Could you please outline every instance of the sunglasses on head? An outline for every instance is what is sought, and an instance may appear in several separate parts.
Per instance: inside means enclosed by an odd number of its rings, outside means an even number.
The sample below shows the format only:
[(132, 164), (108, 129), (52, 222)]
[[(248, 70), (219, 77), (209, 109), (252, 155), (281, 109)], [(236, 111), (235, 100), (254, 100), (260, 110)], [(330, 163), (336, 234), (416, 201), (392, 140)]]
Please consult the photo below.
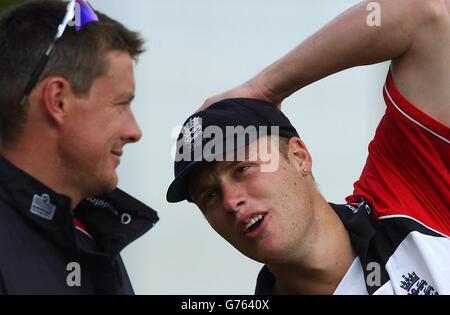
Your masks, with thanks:
[(92, 22), (98, 21), (98, 16), (86, 0), (71, 0), (67, 6), (66, 12), (62, 21), (57, 28), (55, 36), (34, 70), (27, 84), (21, 100), (20, 105), (23, 106), (27, 101), (30, 94), (46, 66), (57, 41), (61, 38), (68, 25), (71, 26), (75, 26), (76, 31), (79, 31), (86, 25)]

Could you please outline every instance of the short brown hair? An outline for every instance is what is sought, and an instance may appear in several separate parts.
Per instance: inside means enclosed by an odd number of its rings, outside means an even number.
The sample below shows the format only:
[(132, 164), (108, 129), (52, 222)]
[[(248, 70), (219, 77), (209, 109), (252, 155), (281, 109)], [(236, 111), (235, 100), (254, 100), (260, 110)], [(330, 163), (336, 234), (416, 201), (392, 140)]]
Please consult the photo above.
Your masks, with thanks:
[[(0, 15), (0, 145), (6, 146), (14, 142), (26, 121), (27, 107), (19, 104), (26, 85), (34, 69), (50, 43), (66, 11), (67, 3), (59, 0), (33, 0), (12, 8)], [(113, 50), (125, 51), (136, 61), (138, 57), (144, 50), (143, 46), (144, 42), (139, 33), (128, 30), (124, 25), (97, 11), (99, 22), (87, 24), (80, 32), (68, 26), (62, 37), (57, 43), (48, 63), (39, 81), (54, 75), (61, 76), (68, 80), (77, 96), (87, 96), (95, 79), (107, 73), (108, 65), (105, 58), (107, 53)]]
[(278, 146), (279, 144), (279, 151), (283, 157), (287, 160), (288, 160), (289, 143), (289, 139), (284, 137), (279, 137), (279, 141)]

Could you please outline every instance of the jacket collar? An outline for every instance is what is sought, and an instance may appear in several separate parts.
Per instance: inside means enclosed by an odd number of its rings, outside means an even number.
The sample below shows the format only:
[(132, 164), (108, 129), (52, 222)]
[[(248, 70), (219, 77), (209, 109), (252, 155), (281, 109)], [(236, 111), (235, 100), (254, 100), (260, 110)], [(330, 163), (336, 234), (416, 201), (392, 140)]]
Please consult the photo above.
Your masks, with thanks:
[(75, 216), (82, 221), (96, 241), (103, 254), (114, 258), (122, 249), (149, 230), (159, 220), (156, 211), (140, 202), (119, 189), (102, 195), (84, 200), (72, 211), (71, 199), (66, 196), (57, 193), (17, 167), (0, 155), (0, 198), (23, 216), (43, 234), (47, 236), (54, 242), (66, 248), (76, 248), (74, 220)]

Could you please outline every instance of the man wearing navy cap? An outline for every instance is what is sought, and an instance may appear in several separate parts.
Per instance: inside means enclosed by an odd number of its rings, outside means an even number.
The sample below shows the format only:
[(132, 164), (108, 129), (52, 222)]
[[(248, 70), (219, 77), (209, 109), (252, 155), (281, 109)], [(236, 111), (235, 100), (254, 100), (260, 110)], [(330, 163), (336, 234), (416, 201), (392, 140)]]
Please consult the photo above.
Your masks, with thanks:
[[(392, 63), (383, 92), (387, 109), (370, 146), (366, 165), (352, 195), (348, 197), (346, 205), (327, 204), (313, 183), (311, 158), (306, 148), (296, 135), (279, 139), (279, 150), (272, 149), (272, 155), (280, 151), (279, 168), (273, 172), (261, 172), (263, 164), (255, 147), (261, 138), (249, 144), (245, 162), (204, 162), (188, 173), (180, 174), (180, 164), (175, 163), (175, 176), (185, 178), (184, 193), (199, 206), (214, 229), (244, 254), (266, 265), (259, 274), (256, 293), (411, 294), (450, 294), (450, 217), (449, 204), (450, 168), (448, 155), (450, 140), (449, 118), (450, 50), (450, 2), (446, 0), (384, 0), (375, 2), (364, 1), (348, 10), (285, 56), (268, 67), (255, 77), (236, 88), (207, 100), (198, 114), (214, 116), (215, 110), (227, 106), (231, 117), (239, 117), (235, 123), (259, 124), (260, 120), (249, 114), (242, 118), (237, 113), (241, 102), (228, 100), (236, 97), (264, 100), (252, 102), (256, 113), (269, 103), (274, 105), (272, 113), (266, 112), (262, 115), (267, 121), (267, 126), (279, 124), (277, 109), (283, 100), (297, 90), (331, 74), (353, 66), (369, 64), (391, 59)], [(369, 18), (373, 7), (378, 8), (381, 19), (375, 23)], [(174, 201), (183, 198), (170, 187), (167, 199)]]
[[(269, 279), (270, 288), (258, 288), (256, 293), (284, 293), (288, 292), (307, 293), (332, 293), (356, 256), (347, 233), (335, 210), (342, 211), (342, 207), (328, 204), (317, 189), (311, 172), (312, 162), (310, 154), (286, 116), (272, 105), (264, 102), (247, 99), (229, 99), (217, 103), (191, 116), (186, 122), (178, 140), (177, 161), (174, 166), (176, 176), (167, 193), (167, 201), (174, 202), (186, 199), (197, 204), (212, 227), (223, 237), (241, 252), (254, 260), (265, 263), (279, 279), (276, 283)], [(225, 150), (215, 153), (216, 161), (209, 161), (196, 159), (180, 160), (189, 156), (184, 151), (194, 152), (195, 145), (189, 132), (189, 122), (196, 117), (201, 121), (200, 131), (197, 135), (197, 145), (207, 149), (210, 140)], [(213, 126), (217, 131), (215, 135), (222, 134), (221, 139), (205, 136), (204, 131)], [(243, 133), (237, 132), (233, 138), (226, 130), (248, 130)], [(276, 168), (263, 169), (276, 160)], [(238, 146), (239, 138), (244, 141), (245, 145)], [(301, 277), (302, 286), (295, 285)], [(238, 159), (239, 154), (244, 158)], [(263, 160), (261, 152), (265, 155)]]
[[(279, 168), (272, 172), (263, 172), (259, 151), (254, 148), (263, 138), (248, 144), (249, 153), (244, 161), (204, 162), (188, 173), (181, 174), (176, 161), (174, 176), (184, 178), (186, 194), (198, 205), (213, 228), (245, 255), (265, 264), (258, 277), (256, 293), (387, 294), (433, 295), (450, 293), (450, 210), (449, 118), (450, 50), (450, 2), (446, 0), (384, 0), (375, 2), (364, 1), (345, 12), (288, 54), (265, 69), (255, 77), (234, 89), (207, 100), (199, 114), (213, 116), (215, 110), (228, 105), (230, 117), (238, 117), (239, 101), (229, 101), (237, 97), (263, 100), (254, 102), (254, 112), (268, 103), (273, 104), (273, 113), (264, 113), (268, 126), (278, 125), (276, 109), (286, 97), (305, 86), (334, 73), (354, 66), (392, 60), (383, 93), (387, 108), (369, 148), (369, 155), (360, 179), (356, 182), (353, 194), (346, 199), (347, 205), (328, 205), (315, 186), (311, 171), (312, 163), (306, 147), (297, 137), (280, 138), (278, 150), (271, 150), (272, 155), (280, 151)], [(381, 11), (381, 19), (376, 26), (367, 18), (375, 4)], [(258, 124), (261, 120), (245, 115), (247, 125)], [(170, 187), (168, 200), (176, 201)], [(240, 116), (236, 124), (243, 123)]]
[(286, 116), (272, 104), (252, 99), (224, 99), (189, 117), (184, 124), (178, 139), (175, 166), (175, 178), (167, 191), (167, 201), (172, 202), (187, 200), (196, 204), (215, 231), (242, 253), (252, 259), (265, 264), (258, 277), (255, 294), (441, 294), (450, 292), (448, 276), (445, 272), (448, 268), (445, 248), (449, 248), (450, 240), (440, 233), (413, 220), (394, 217), (379, 221), (370, 203), (364, 199), (358, 203), (339, 205), (328, 203), (318, 190), (312, 172), (312, 160), (310, 154)]

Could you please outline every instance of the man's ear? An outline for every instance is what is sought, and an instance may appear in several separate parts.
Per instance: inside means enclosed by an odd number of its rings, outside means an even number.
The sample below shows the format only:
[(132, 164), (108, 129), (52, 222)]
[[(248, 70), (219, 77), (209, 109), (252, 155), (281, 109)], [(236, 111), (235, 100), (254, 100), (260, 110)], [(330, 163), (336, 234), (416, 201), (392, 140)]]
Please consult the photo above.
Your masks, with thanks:
[(294, 166), (302, 176), (306, 176), (311, 174), (312, 164), (312, 159), (310, 154), (302, 140), (297, 137), (293, 137), (289, 139), (288, 146), (288, 156), (290, 160)]
[(73, 100), (73, 94), (70, 83), (65, 79), (61, 77), (51, 77), (44, 81), (42, 89), (43, 104), (43, 108), (47, 114), (49, 119), (54, 123), (58, 125), (63, 125), (65, 117), (69, 108), (70, 101)]

